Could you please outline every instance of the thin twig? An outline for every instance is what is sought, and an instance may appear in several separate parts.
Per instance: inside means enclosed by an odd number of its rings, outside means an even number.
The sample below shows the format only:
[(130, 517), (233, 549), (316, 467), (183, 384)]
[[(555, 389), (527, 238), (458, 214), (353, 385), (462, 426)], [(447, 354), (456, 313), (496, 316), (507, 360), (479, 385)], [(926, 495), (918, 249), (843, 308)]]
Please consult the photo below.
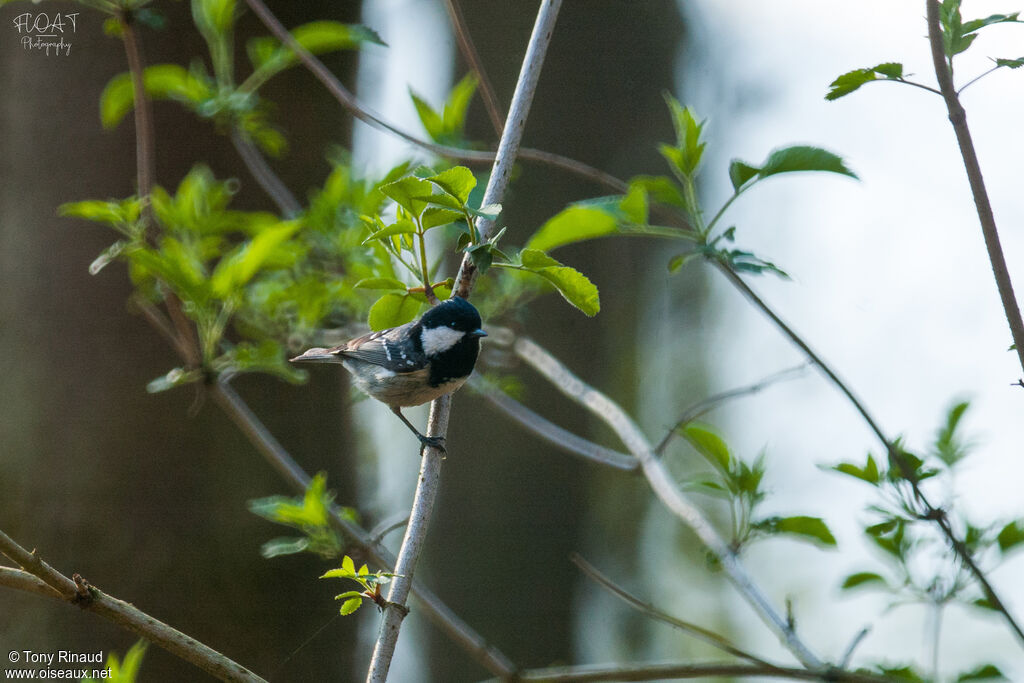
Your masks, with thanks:
[[(909, 680), (896, 676), (842, 671), (833, 669), (823, 672), (814, 672), (803, 669), (733, 663), (644, 663), (638, 664), (586, 665), (525, 670), (518, 674), (516, 681), (542, 681), (546, 683), (589, 683), (601, 681), (628, 682), (641, 681), (735, 678), (755, 677), (813, 681), (818, 680), (834, 683), (897, 683)], [(497, 683), (497, 679), (492, 679), (489, 683)]]
[(473, 375), (467, 384), (487, 399), (491, 403), (525, 428), (554, 446), (572, 454), (602, 465), (626, 471), (635, 471), (639, 469), (639, 462), (631, 455), (607, 448), (583, 438), (551, 422), (522, 404), (477, 375)]
[(301, 212), (302, 206), (276, 173), (270, 167), (266, 160), (251, 140), (238, 130), (233, 130), (231, 134), (231, 140), (240, 157), (257, 183), (271, 199), (285, 217), (293, 217)]
[(777, 328), (815, 364), (848, 399), (881, 443), (889, 459), (902, 471), (914, 494), (915, 498), (924, 510), (922, 518), (934, 521), (938, 526), (954, 550), (971, 572), (996, 610), (1001, 612), (1020, 642), (1024, 645), (1024, 632), (1012, 616), (975, 560), (970, 550), (952, 528), (945, 510), (934, 506), (925, 495), (900, 449), (888, 438), (862, 401), (854, 394), (852, 390), (805, 340), (791, 327), (743, 281), (741, 277), (726, 264), (716, 260), (711, 261), (744, 296), (775, 324)]
[(656, 454), (661, 455), (673, 436), (677, 433), (679, 429), (717, 407), (723, 403), (741, 397), (755, 394), (781, 381), (792, 378), (803, 373), (810, 364), (809, 360), (796, 366), (779, 371), (768, 376), (753, 384), (725, 391), (711, 396), (687, 408), (655, 449)]
[(528, 338), (520, 337), (514, 344), (515, 353), (564, 394), (584, 407), (612, 428), (629, 451), (640, 460), (643, 471), (653, 491), (668, 509), (690, 527), (701, 541), (720, 563), (725, 574), (770, 629), (807, 669), (818, 672), (825, 670), (824, 664), (802, 641), (783, 615), (779, 613), (757, 586), (738, 557), (726, 543), (699, 509), (687, 500), (671, 474), (656, 455), (649, 441), (629, 415), (616, 403), (604, 394), (583, 382), (551, 354)]
[(122, 627), (131, 631), (215, 677), (225, 681), (266, 682), (254, 673), (206, 645), (141, 611), (132, 605), (101, 592), (76, 574), (72, 579), (65, 576), (40, 559), (35, 551), (29, 552), (0, 530), (0, 552), (24, 569), (0, 568), (0, 585), (55, 598), (97, 614)]
[[(395, 568), (396, 577), (392, 583), (367, 676), (368, 683), (385, 683), (405, 613), (404, 607), (420, 551), (423, 546), (440, 481), (440, 473), (444, 452), (437, 447), (426, 447), (423, 451), (420, 474), (410, 516)], [(542, 0), (518, 78), (507, 119), (482, 201), (484, 206), (500, 203), (509, 182), (544, 59), (562, 0)], [(444, 437), (447, 433), (452, 396), (446, 395), (431, 404), (427, 430), (428, 436)], [(468, 254), (463, 258), (452, 293), (464, 298), (469, 297), (476, 276), (476, 268)], [(481, 240), (486, 240), (494, 230), (494, 221), (483, 217), (476, 225)]]
[(133, 17), (129, 14), (121, 14), (119, 18), (126, 56), (132, 80), (134, 95), (134, 112), (136, 133), (137, 181), (137, 192), (148, 207), (155, 173), (155, 136), (153, 124), (151, 104), (145, 90), (144, 77), (144, 62), (141, 47), (136, 35)]
[[(221, 380), (211, 389), (215, 400), (268, 462), (289, 484), (296, 493), (305, 493), (312, 479), (283, 447), (226, 380)], [(510, 677), (516, 669), (514, 663), (498, 649), (491, 645), (445, 605), (436, 594), (414, 581), (411, 594), (418, 599), (417, 608), (456, 644), (461, 647), (490, 672), (500, 677)], [(395, 557), (385, 548), (377, 543), (370, 533), (338, 514), (337, 509), (331, 509), (330, 523), (371, 560), (391, 572), (396, 565)]]
[[(294, 38), (269, 10), (261, 0), (246, 0), (248, 5), (273, 35), (294, 51), (299, 59), (327, 90), (353, 117), (374, 128), (391, 134), (413, 145), (439, 156), (471, 164), (486, 164), (494, 162), (497, 156), (497, 152), (468, 150), (439, 144), (420, 139), (398, 128), (359, 102), (351, 92), (341, 83), (319, 59), (296, 42)], [(518, 155), (518, 159), (535, 161), (565, 170), (604, 186), (615, 192), (622, 192), (629, 187), (622, 180), (577, 160), (541, 150), (522, 148)]]
[(445, 5), (461, 52), (477, 78), (482, 99), (496, 134), (500, 137), (503, 131), (503, 118), (500, 105), (497, 99), (493, 86), (488, 77), (467, 26), (458, 0), (445, 0)]
[(927, 12), (928, 34), (936, 77), (956, 136), (981, 225), (984, 240), (1002, 304), (1020, 363), (1024, 370), (1024, 322), (1014, 292), (1009, 270), (1003, 252), (997, 228), (980, 165), (966, 118), (966, 114), (955, 89), (945, 53), (939, 18), (940, 4), (935, 0), (926, 0)]
[(707, 629), (674, 617), (633, 595), (606, 576), (577, 553), (573, 553), (569, 558), (586, 576), (634, 608), (651, 618), (674, 627), (724, 652), (758, 665), (775, 668), (772, 664), (735, 646), (724, 637)]
[(847, 648), (840, 662), (839, 666), (844, 669), (848, 667), (857, 648), (861, 643), (869, 634), (871, 630), (871, 626), (866, 626), (859, 631), (854, 637)]

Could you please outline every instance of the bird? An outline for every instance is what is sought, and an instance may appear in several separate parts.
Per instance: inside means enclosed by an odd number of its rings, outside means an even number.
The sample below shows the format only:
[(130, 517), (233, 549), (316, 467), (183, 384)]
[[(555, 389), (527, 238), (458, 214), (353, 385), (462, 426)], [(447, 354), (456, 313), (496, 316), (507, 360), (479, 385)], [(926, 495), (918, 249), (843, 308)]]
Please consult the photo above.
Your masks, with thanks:
[(300, 363), (339, 363), (351, 374), (356, 387), (369, 396), (387, 405), (417, 437), (423, 447), (434, 447), (444, 451), (444, 436), (429, 437), (422, 434), (402, 413), (400, 409), (424, 404), (456, 390), (464, 384), (473, 370), (478, 356), (481, 337), (486, 336), (478, 310), (464, 298), (453, 296), (434, 306), (420, 318), (400, 326), (369, 333), (332, 348), (311, 348), (290, 361)]

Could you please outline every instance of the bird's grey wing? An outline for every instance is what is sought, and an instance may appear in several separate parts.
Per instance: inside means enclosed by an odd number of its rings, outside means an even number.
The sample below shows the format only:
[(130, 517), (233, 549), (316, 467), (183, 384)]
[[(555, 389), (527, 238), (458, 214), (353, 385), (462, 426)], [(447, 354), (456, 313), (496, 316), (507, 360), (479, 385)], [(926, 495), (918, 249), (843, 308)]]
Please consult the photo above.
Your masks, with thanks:
[(412, 372), (422, 367), (424, 359), (421, 352), (417, 352), (404, 340), (408, 330), (401, 328), (393, 328), (388, 330), (376, 331), (352, 340), (345, 344), (329, 351), (342, 358), (348, 358), (377, 365), (397, 373), (405, 373)]

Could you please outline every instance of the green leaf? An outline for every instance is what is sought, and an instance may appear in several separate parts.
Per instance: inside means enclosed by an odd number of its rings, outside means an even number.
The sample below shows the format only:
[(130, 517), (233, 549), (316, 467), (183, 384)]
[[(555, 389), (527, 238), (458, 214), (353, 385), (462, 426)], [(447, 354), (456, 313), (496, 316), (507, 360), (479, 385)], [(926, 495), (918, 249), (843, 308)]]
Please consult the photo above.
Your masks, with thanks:
[(284, 221), (272, 227), (265, 227), (250, 241), (240, 246), (237, 250), (221, 259), (211, 277), (211, 285), (214, 295), (224, 298), (250, 281), (278, 247), (292, 236), (302, 224), (298, 220)]
[(57, 211), (58, 216), (69, 216), (114, 226), (124, 226), (138, 220), (142, 210), (142, 204), (135, 198), (118, 202), (112, 201), (89, 200), (82, 202), (71, 202), (58, 206)]
[(1001, 67), (1006, 67), (1011, 69), (1015, 69), (1019, 68), (1024, 65), (1024, 57), (1020, 58), (1012, 59), (999, 58), (995, 60), (996, 64)]
[(533, 270), (553, 266), (559, 266), (561, 263), (540, 250), (529, 248), (524, 248), (520, 254), (520, 260), (524, 267)]
[(418, 218), (426, 207), (428, 200), (432, 193), (432, 186), (430, 182), (411, 176), (407, 176), (396, 181), (380, 186), (379, 190), (413, 215)]
[(307, 550), (309, 546), (309, 542), (308, 538), (302, 537), (293, 537), (289, 538), (277, 538), (266, 542), (262, 545), (260, 550), (261, 556), (267, 559), (285, 555), (297, 554)]
[(617, 218), (607, 211), (591, 207), (574, 205), (563, 210), (544, 223), (527, 243), (525, 248), (546, 251), (569, 244), (604, 236), (617, 232)]
[(424, 230), (428, 230), (432, 228), (450, 224), (458, 221), (464, 219), (464, 215), (460, 212), (437, 207), (428, 207), (424, 212), (421, 220)]
[(341, 606), (340, 611), (340, 615), (346, 616), (352, 614), (360, 608), (362, 604), (362, 598), (354, 598), (347, 599)]
[(869, 454), (865, 466), (862, 468), (850, 463), (841, 463), (831, 468), (830, 469), (867, 482), (877, 486), (881, 480), (881, 476), (873, 456)]
[(600, 311), (599, 293), (597, 287), (585, 276), (572, 268), (561, 264), (560, 262), (539, 250), (527, 248), (520, 253), (520, 261), (526, 269), (541, 276), (557, 289), (564, 299), (587, 315), (592, 317)]
[(964, 443), (957, 432), (958, 427), (969, 406), (969, 402), (959, 402), (951, 407), (946, 417), (946, 422), (938, 432), (933, 447), (934, 454), (948, 466), (953, 466), (968, 454), (969, 445)]
[(435, 110), (423, 99), (419, 96), (410, 88), (409, 92), (418, 116), (424, 128), (431, 140), (436, 142), (444, 137), (444, 125), (442, 119), (441, 114)]
[(642, 175), (633, 177), (630, 181), (630, 188), (637, 187), (642, 188), (650, 198), (659, 203), (681, 209), (686, 209), (686, 203), (678, 184), (666, 176), (654, 176)]
[(703, 252), (698, 250), (687, 252), (672, 257), (667, 265), (669, 273), (673, 273), (682, 268), (685, 264), (694, 259), (703, 256)]
[(972, 670), (959, 675), (956, 680), (959, 683), (966, 681), (987, 680), (996, 679), (1005, 680), (1009, 680), (1001, 671), (999, 668), (992, 664), (979, 665), (979, 666)]
[(355, 288), (360, 288), (380, 290), (401, 290), (405, 291), (407, 288), (406, 284), (399, 280), (393, 278), (379, 277), (361, 279), (352, 286)]
[(1024, 542), (1024, 523), (1020, 520), (1015, 520), (1005, 525), (1000, 531), (997, 537), (997, 542), (1001, 552), (1005, 554), (1016, 548)]
[(298, 370), (287, 360), (284, 347), (273, 339), (264, 339), (257, 343), (244, 341), (239, 343), (226, 353), (213, 362), (213, 366), (219, 373), (229, 370), (237, 373), (252, 372), (260, 372), (269, 374), (294, 384), (302, 383), (306, 378), (306, 373)]
[(631, 183), (626, 195), (619, 202), (618, 207), (628, 222), (644, 225), (649, 222), (649, 215), (648, 192), (641, 184), (635, 183)]
[(465, 205), (469, 198), (470, 194), (477, 184), (476, 178), (468, 168), (461, 166), (456, 166), (425, 179), (436, 185), (447, 194), (459, 201), (461, 205)]
[(671, 113), (677, 141), (677, 147), (662, 146), (661, 152), (685, 177), (693, 175), (700, 163), (706, 144), (701, 138), (702, 130), (706, 121), (698, 122), (691, 108), (683, 106), (673, 97), (666, 92), (665, 97)]
[(346, 572), (351, 575), (356, 575), (355, 567), (353, 559), (349, 555), (344, 555), (342, 563), (342, 570)]
[[(147, 96), (153, 99), (169, 99), (188, 104), (192, 108), (213, 95), (211, 86), (202, 80), (195, 74), (178, 65), (170, 64), (160, 64), (146, 67), (143, 73), (143, 83)], [(126, 72), (114, 76), (106, 85), (100, 96), (100, 116), (103, 127), (109, 129), (116, 127), (128, 112), (134, 108), (134, 89), (131, 74)]]
[(376, 331), (398, 326), (411, 321), (415, 318), (421, 307), (421, 303), (407, 294), (389, 293), (384, 295), (371, 306), (368, 317), (368, 323), (371, 329)]
[[(478, 85), (478, 80), (473, 72), (470, 72), (455, 85), (445, 104), (443, 114), (443, 130), (448, 136), (461, 137), (464, 127), (466, 115), (470, 103)], [(463, 204), (467, 200), (463, 199)]]
[(734, 189), (737, 191), (752, 178), (758, 175), (761, 169), (747, 164), (737, 159), (730, 162), (728, 173)]
[(830, 85), (830, 90), (826, 95), (825, 100), (832, 101), (838, 99), (855, 91), (865, 84), (875, 80), (899, 80), (903, 78), (903, 64), (890, 62), (877, 65), (873, 67), (852, 70), (837, 77)]
[[(340, 50), (359, 49), (365, 44), (385, 45), (376, 32), (366, 26), (355, 24), (346, 24), (334, 21), (322, 20), (304, 24), (292, 29), (291, 33), (296, 42), (312, 54), (317, 55)], [(246, 47), (249, 59), (260, 74), (256, 79), (260, 84), (277, 73), (300, 62), (290, 47), (283, 45), (274, 37), (260, 37), (249, 40)]]
[(400, 218), (393, 223), (382, 228), (363, 240), (362, 244), (366, 245), (372, 241), (385, 239), (395, 235), (410, 234), (414, 234), (417, 232), (415, 224), (410, 220), (406, 218)]
[(824, 149), (811, 146), (792, 146), (772, 151), (757, 174), (762, 178), (784, 173), (813, 171), (834, 173), (844, 175), (856, 179), (856, 175), (846, 167), (841, 157)]
[(872, 584), (879, 584), (887, 588), (888, 584), (884, 577), (876, 573), (868, 572), (859, 572), (846, 576), (840, 588), (844, 590), (849, 590), (860, 587), (869, 586)]
[(759, 522), (755, 525), (772, 533), (795, 535), (803, 539), (812, 541), (819, 545), (827, 547), (833, 547), (837, 545), (836, 540), (823, 520), (817, 517), (803, 516), (794, 516), (790, 517), (773, 517)]
[(733, 458), (724, 440), (711, 430), (708, 426), (696, 423), (689, 423), (682, 428), (681, 435), (688, 440), (690, 444), (714, 466), (725, 475), (733, 470)]
[(598, 288), (584, 275), (571, 267), (563, 266), (549, 266), (533, 271), (555, 286), (565, 300), (588, 316), (593, 318), (600, 310), (600, 305)]

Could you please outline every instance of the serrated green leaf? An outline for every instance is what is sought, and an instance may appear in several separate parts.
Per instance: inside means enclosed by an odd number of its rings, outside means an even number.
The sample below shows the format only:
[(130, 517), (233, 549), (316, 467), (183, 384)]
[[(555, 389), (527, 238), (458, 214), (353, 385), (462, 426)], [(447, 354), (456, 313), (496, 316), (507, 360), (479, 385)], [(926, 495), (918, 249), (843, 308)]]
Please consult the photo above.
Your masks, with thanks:
[(424, 210), (421, 220), (424, 231), (437, 227), (450, 224), (464, 219), (464, 215), (460, 212), (438, 207), (429, 207)]
[(740, 160), (736, 159), (730, 163), (728, 171), (729, 177), (734, 189), (737, 191), (752, 178), (758, 175), (761, 169), (750, 165)]
[(528, 249), (547, 251), (562, 246), (615, 233), (617, 229), (617, 219), (612, 213), (596, 208), (574, 205), (563, 210), (544, 223), (530, 239), (526, 245)]
[(420, 216), (425, 208), (432, 193), (432, 183), (413, 176), (407, 176), (396, 181), (383, 185), (378, 188), (383, 194), (392, 199), (400, 206), (416, 217)]
[(450, 196), (458, 200), (461, 205), (465, 205), (477, 183), (475, 176), (469, 169), (463, 166), (455, 166), (435, 175), (431, 176), (425, 179), (433, 183)]
[(540, 250), (531, 248), (524, 248), (520, 254), (520, 260), (524, 267), (531, 269), (537, 269), (552, 266), (559, 266), (563, 264)]
[(341, 605), (340, 613), (343, 617), (351, 614), (358, 610), (362, 605), (362, 598), (355, 597), (347, 600)]
[(832, 101), (838, 99), (855, 91), (867, 83), (878, 79), (897, 80), (902, 78), (903, 70), (902, 64), (891, 62), (872, 67), (852, 70), (837, 77), (830, 85), (830, 90), (826, 95), (825, 100)]
[(532, 270), (555, 286), (565, 300), (588, 316), (593, 318), (600, 310), (600, 304), (598, 288), (584, 275), (578, 271), (568, 266), (549, 266)]
[(754, 525), (771, 533), (795, 535), (806, 540), (810, 540), (821, 546), (832, 547), (837, 545), (836, 540), (824, 521), (820, 518), (807, 516), (794, 516), (790, 517), (773, 517), (759, 522)]
[(876, 573), (870, 572), (859, 572), (846, 576), (840, 588), (844, 590), (849, 590), (860, 587), (869, 586), (872, 584), (879, 584), (887, 588), (888, 584), (884, 577)]
[(352, 286), (355, 288), (359, 288), (379, 290), (407, 290), (407, 285), (401, 281), (393, 278), (379, 277), (374, 277), (361, 279)]
[(309, 538), (301, 537), (294, 537), (292, 538), (278, 538), (265, 542), (261, 547), (260, 552), (262, 557), (269, 559), (280, 556), (301, 553), (308, 549), (309, 545)]
[(694, 448), (722, 473), (727, 475), (733, 470), (733, 458), (725, 441), (707, 426), (697, 423), (689, 423), (682, 428), (681, 434)]
[(342, 562), (342, 570), (350, 574), (355, 575), (355, 567), (353, 559), (349, 555), (344, 555)]
[(371, 329), (376, 331), (398, 326), (409, 322), (415, 318), (422, 304), (407, 294), (389, 293), (384, 295), (371, 306), (368, 317), (368, 323)]

